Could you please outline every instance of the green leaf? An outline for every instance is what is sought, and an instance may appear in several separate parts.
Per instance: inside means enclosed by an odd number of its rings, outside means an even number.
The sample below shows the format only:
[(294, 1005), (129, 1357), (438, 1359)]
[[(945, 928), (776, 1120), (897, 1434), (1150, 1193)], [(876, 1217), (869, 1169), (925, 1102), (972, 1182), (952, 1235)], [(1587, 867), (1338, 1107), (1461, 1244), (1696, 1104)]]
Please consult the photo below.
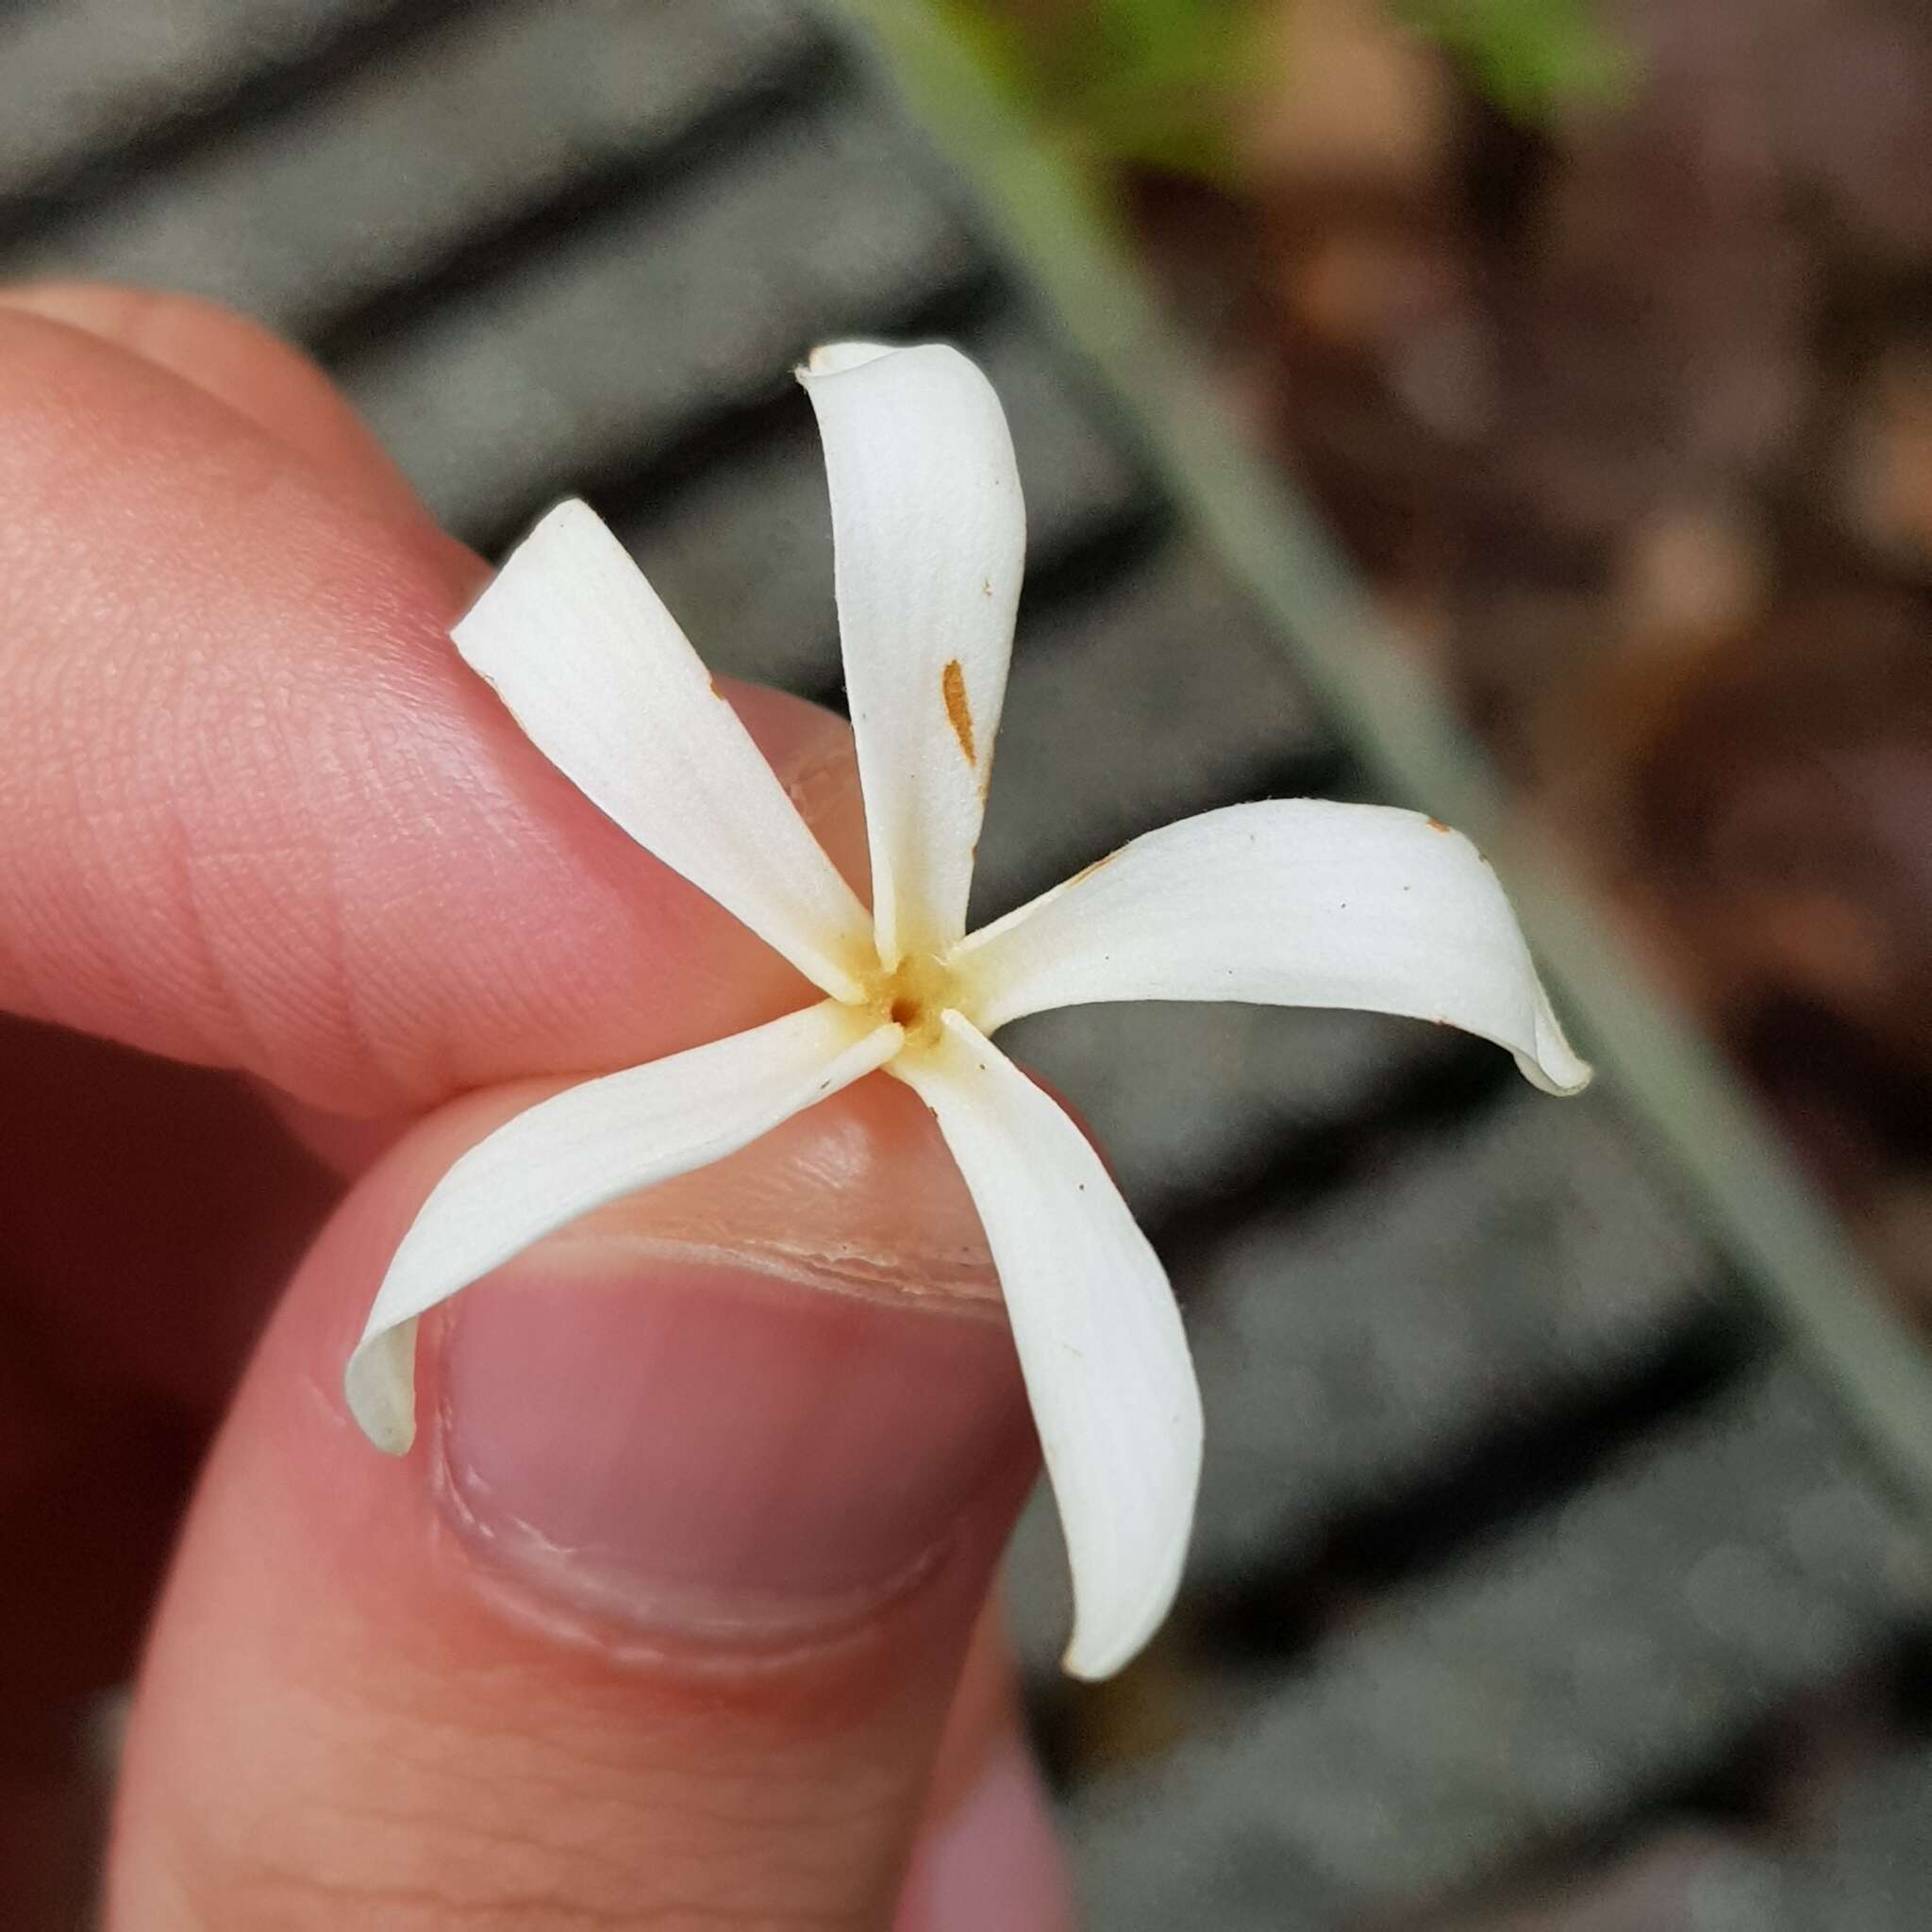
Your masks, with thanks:
[(1225, 184), (1236, 177), (1235, 106), (1253, 71), (1254, 35), (1265, 10), (1263, 0), (1086, 0), (1078, 6), (1041, 8), (1022, 0), (927, 0), (972, 50), (1003, 93), (1052, 141), (1103, 169), (1136, 163)]
[[(1140, 164), (1238, 187), (1241, 158), (1235, 137), (1241, 95), (1260, 65), (1257, 51), (1262, 30), (1288, 0), (924, 0), (971, 49), (1000, 92), (1052, 142), (1074, 151), (1100, 169)], [(1437, 42), (1462, 68), (1472, 83), (1507, 115), (1533, 124), (1572, 103), (1611, 102), (1627, 92), (1634, 64), (1630, 51), (1603, 26), (1591, 0), (1385, 0), (1392, 16)]]

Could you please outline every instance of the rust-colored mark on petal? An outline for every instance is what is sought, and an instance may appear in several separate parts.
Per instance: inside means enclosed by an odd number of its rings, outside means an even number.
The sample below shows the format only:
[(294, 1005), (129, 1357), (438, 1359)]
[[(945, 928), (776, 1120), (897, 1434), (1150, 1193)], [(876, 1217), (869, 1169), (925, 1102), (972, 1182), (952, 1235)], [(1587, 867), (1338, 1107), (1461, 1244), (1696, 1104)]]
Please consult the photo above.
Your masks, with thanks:
[(1449, 833), (1451, 828), (1447, 824), (1431, 816), (1426, 822), (1428, 828), (1436, 832), (1445, 834)]
[(1077, 885), (1095, 874), (1112, 863), (1120, 857), (1124, 848), (1118, 849), (1091, 862), (1071, 877), (1066, 883), (1068, 888)]
[(711, 695), (721, 702), (726, 702), (724, 694), (720, 689), (715, 678), (715, 676), (708, 679), (708, 686)]
[(941, 692), (948, 718), (963, 754), (970, 765), (976, 764), (973, 721), (967, 697), (961, 663), (958, 658), (947, 661), (941, 675)]

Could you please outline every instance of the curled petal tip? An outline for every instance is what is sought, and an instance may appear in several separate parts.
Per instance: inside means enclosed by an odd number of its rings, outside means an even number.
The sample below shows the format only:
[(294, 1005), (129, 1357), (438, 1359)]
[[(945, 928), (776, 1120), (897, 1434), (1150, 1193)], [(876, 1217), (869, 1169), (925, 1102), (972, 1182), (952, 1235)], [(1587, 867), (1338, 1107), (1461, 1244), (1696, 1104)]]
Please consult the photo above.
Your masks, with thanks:
[(1122, 1668), (1126, 1660), (1091, 1656), (1083, 1652), (1077, 1642), (1070, 1641), (1060, 1659), (1060, 1668), (1063, 1674), (1081, 1682), (1095, 1683), (1106, 1681)]
[(402, 1328), (367, 1333), (353, 1354), (344, 1374), (344, 1394), (351, 1416), (372, 1445), (384, 1454), (399, 1457), (408, 1454), (415, 1440), (414, 1390), (414, 1322)]
[(1540, 986), (1533, 1051), (1514, 1053), (1515, 1063), (1525, 1078), (1540, 1091), (1559, 1097), (1572, 1097), (1583, 1091), (1594, 1079), (1594, 1066), (1574, 1051)]
[(1517, 1065), (1527, 1080), (1541, 1091), (1558, 1097), (1574, 1097), (1591, 1085), (1595, 1071), (1592, 1064), (1565, 1048), (1556, 1052), (1545, 1045), (1539, 1059), (1516, 1055)]
[(803, 383), (813, 377), (836, 375), (866, 364), (895, 352), (891, 345), (862, 341), (849, 341), (819, 345), (810, 351), (805, 362), (794, 370), (797, 379)]
[(1089, 1626), (1091, 1620), (1083, 1619), (1076, 1605), (1075, 1625), (1060, 1661), (1063, 1674), (1082, 1682), (1102, 1682), (1115, 1675), (1134, 1661), (1158, 1633), (1178, 1592), (1185, 1541), (1169, 1569), (1129, 1617), (1116, 1618), (1097, 1631)]

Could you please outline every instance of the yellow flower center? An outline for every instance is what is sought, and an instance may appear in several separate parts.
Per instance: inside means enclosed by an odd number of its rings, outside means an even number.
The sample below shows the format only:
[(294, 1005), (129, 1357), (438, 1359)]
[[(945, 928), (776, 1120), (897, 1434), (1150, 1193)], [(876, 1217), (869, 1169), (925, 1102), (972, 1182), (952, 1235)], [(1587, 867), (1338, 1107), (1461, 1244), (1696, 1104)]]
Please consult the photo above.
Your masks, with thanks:
[(908, 954), (892, 972), (878, 971), (866, 984), (867, 1004), (883, 1018), (905, 1028), (908, 1046), (930, 1047), (938, 1043), (941, 1034), (941, 1016), (951, 1001), (953, 975), (935, 956), (924, 953)]

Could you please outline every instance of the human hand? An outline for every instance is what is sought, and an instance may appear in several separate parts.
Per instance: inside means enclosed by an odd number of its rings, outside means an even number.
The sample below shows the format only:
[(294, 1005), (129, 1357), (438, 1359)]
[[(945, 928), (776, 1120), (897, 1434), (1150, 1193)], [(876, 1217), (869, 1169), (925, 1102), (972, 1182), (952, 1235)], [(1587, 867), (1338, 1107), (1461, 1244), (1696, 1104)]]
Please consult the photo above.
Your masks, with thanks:
[[(243, 323), (184, 300), (62, 288), (0, 297), (0, 1013), (8, 1267), (0, 1281), (0, 1495), (14, 1582), (0, 1597), (0, 1775), (15, 1825), (0, 1825), (0, 1915), (25, 1927), (76, 1708), (125, 1674), (192, 1459), (219, 1424), (149, 1637), (123, 1772), (107, 1898), (109, 1928), (499, 1925), (885, 1926), (916, 1838), (899, 1927), (1049, 1932), (1070, 1912), (996, 1628), (980, 1611), (1000, 1545), (1033, 1472), (1033, 1436), (975, 1215), (923, 1108), (896, 1082), (866, 1081), (742, 1152), (546, 1242), (453, 1309), (428, 1353), (433, 1426), (405, 1463), (372, 1455), (344, 1414), (339, 1376), (393, 1244), (454, 1155), (552, 1085), (709, 1040), (798, 1005), (802, 981), (735, 922), (634, 846), (543, 763), (445, 641), (485, 572), (440, 532), (317, 372)], [(864, 835), (845, 728), (795, 700), (743, 688), (730, 695), (837, 859), (862, 874)]]

